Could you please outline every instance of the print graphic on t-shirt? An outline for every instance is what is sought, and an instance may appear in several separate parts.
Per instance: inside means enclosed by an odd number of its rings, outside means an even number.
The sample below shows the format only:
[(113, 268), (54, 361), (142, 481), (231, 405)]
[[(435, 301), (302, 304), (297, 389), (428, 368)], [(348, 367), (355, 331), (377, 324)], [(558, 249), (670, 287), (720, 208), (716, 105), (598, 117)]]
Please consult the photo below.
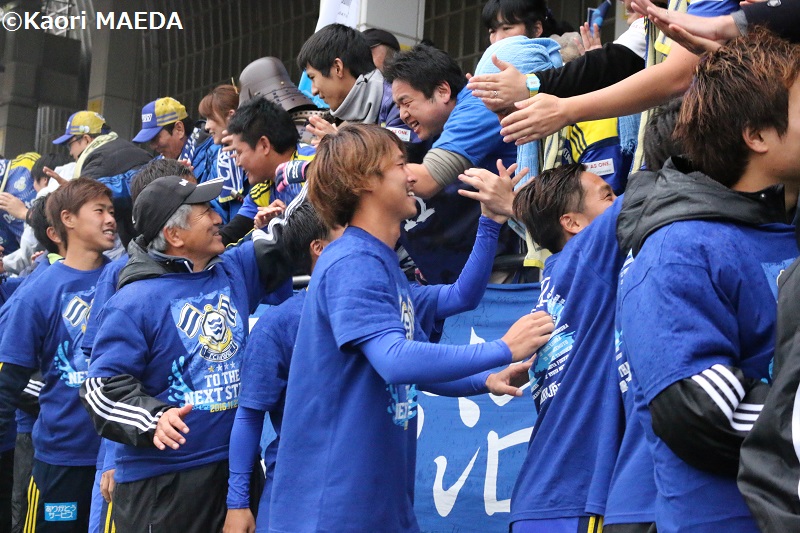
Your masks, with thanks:
[(784, 270), (790, 266), (794, 259), (788, 259), (782, 262), (766, 263), (761, 263), (762, 269), (763, 269), (775, 300), (777, 301), (778, 297), (778, 284), (780, 277)]
[(89, 360), (80, 348), (90, 311), (95, 289), (93, 287), (85, 291), (62, 294), (61, 302), (61, 314), (63, 323), (69, 334), (69, 338), (59, 344), (53, 362), (61, 380), (68, 386), (74, 388), (79, 388), (87, 376)]
[(172, 364), (168, 400), (182, 405), (191, 402), (196, 410), (223, 411), (237, 406), (240, 380), (240, 351), (244, 338), (243, 322), (237, 319), (239, 315), (226, 289), (192, 298), (171, 301), (171, 312), (186, 352), (175, 359)]
[(548, 287), (550, 279), (546, 278), (542, 283), (542, 298), (546, 299), (545, 309), (553, 318), (555, 329), (548, 342), (537, 353), (536, 361), (529, 371), (531, 382), (531, 393), (538, 410), (542, 409), (544, 403), (557, 393), (560, 383), (560, 374), (564, 369), (571, 353), (574, 342), (574, 331), (567, 331), (570, 327), (568, 323), (562, 323), (562, 317), (565, 301), (561, 296), (555, 293), (555, 287)]
[[(390, 403), (387, 410), (392, 415), (394, 424), (402, 426), (407, 430), (409, 420), (415, 417), (417, 413), (417, 390), (415, 385), (403, 385), (387, 384), (386, 388), (390, 396)], [(415, 317), (413, 303), (407, 290), (402, 287), (398, 286), (399, 302), (401, 313), (401, 319), (405, 332), (406, 339), (410, 340), (414, 340)]]
[[(631, 377), (630, 368), (630, 364), (622, 349), (623, 343), (623, 333), (621, 329), (615, 328), (615, 351), (614, 356), (618, 371), (619, 383), (620, 390), (623, 395), (627, 393), (630, 387)], [(634, 260), (632, 252), (629, 252), (621, 269), (618, 278), (620, 292), (624, 283), (625, 277)]]

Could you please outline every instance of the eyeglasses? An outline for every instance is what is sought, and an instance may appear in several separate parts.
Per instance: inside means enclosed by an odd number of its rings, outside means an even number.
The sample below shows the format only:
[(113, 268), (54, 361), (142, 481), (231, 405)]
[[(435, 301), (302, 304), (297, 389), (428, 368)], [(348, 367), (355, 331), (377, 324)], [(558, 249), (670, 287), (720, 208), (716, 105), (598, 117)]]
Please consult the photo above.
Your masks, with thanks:
[(82, 136), (74, 136), (68, 141), (67, 145), (68, 149), (70, 149), (72, 145), (82, 139)]

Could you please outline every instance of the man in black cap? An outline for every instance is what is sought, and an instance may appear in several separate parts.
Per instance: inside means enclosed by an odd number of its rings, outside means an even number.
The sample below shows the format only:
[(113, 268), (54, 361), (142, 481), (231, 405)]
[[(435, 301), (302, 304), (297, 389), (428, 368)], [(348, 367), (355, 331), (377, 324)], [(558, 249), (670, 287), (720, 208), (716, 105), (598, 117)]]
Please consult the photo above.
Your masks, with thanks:
[[(208, 203), (220, 194), (222, 182), (216, 179), (198, 185), (175, 175), (154, 180), (139, 195), (134, 205), (134, 225), (140, 234), (129, 248), (130, 261), (120, 274), (120, 289), (103, 307), (103, 319), (94, 344), (90, 374), (80, 394), (100, 435), (123, 444), (117, 447), (113, 520), (120, 531), (164, 530), (208, 532), (221, 530), (225, 519), (228, 466), (228, 442), (238, 400), (241, 358), (248, 335), (248, 317), (268, 292), (277, 289), (288, 276), (288, 267), (274, 240), (259, 230), (254, 232), (251, 240), (226, 251), (219, 231), (221, 219)], [(202, 494), (201, 498), (185, 498), (184, 494)]]
[(385, 30), (377, 28), (370, 28), (362, 32), (370, 48), (375, 67), (383, 73), (384, 69), (384, 64), (391, 61), (395, 54), (400, 51), (400, 46), (396, 37), (391, 33)]

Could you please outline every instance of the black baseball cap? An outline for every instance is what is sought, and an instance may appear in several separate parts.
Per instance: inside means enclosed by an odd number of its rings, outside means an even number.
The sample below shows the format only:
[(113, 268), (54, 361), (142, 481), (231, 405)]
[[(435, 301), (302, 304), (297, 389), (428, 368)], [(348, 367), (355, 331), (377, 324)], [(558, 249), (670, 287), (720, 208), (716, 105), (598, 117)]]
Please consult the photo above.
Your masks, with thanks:
[(175, 176), (166, 176), (157, 179), (146, 186), (138, 196), (133, 207), (133, 223), (136, 230), (142, 237), (145, 245), (149, 244), (157, 236), (169, 219), (178, 209), (181, 205), (201, 204), (209, 202), (219, 196), (223, 186), (223, 179), (210, 180), (200, 184), (194, 184), (183, 177)]
[(400, 45), (397, 38), (391, 33), (385, 30), (377, 28), (370, 28), (362, 32), (367, 41), (370, 48), (374, 47), (381, 44), (384, 44), (397, 51), (400, 51)]

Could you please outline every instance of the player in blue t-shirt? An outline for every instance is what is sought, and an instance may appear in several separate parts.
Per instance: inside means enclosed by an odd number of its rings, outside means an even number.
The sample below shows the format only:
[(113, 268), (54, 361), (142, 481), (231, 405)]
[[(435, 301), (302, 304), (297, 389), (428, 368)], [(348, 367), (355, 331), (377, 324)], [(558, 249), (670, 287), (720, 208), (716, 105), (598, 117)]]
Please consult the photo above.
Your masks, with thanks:
[[(474, 244), (480, 213), (480, 204), (460, 195), (459, 191), (470, 187), (458, 181), (458, 175), (470, 168), (494, 169), (499, 158), (507, 167), (516, 160), (516, 147), (502, 142), (497, 117), (466, 89), (466, 79), (457, 63), (444, 51), (425, 45), (418, 45), (411, 50), (402, 52), (386, 68), (386, 79), (392, 82), (393, 97), (399, 108), (401, 118), (421, 139), (433, 141), (433, 145), (421, 164), (409, 164), (409, 170), (415, 175), (414, 193), (417, 197), (418, 211), (401, 226), (400, 242), (416, 264), (423, 278), (430, 283), (453, 283), (463, 268)], [(515, 239), (506, 227), (499, 247), (501, 253), (517, 253)]]
[[(100, 435), (120, 443), (115, 446), (114, 522), (119, 530), (144, 530), (149, 527), (196, 531), (217, 531), (224, 523), (229, 435), (238, 401), (242, 353), (247, 337), (247, 317), (270, 289), (280, 286), (290, 273), (282, 252), (262, 231), (254, 231), (252, 239), (226, 252), (219, 231), (220, 218), (208, 203), (219, 195), (223, 182), (214, 180), (198, 185), (178, 176), (159, 177), (142, 190), (134, 205), (134, 224), (140, 234), (129, 247), (131, 258), (119, 276), (119, 291), (106, 302), (93, 350), (89, 377), (80, 393)], [(202, 486), (202, 498), (185, 499), (181, 496)], [(167, 493), (156, 488), (169, 486)]]
[(535, 309), (548, 311), (555, 323), (555, 332), (549, 341), (539, 349), (530, 372), (531, 390), (538, 415), (525, 459), (511, 498), (511, 519), (513, 532), (592, 531), (602, 523), (606, 495), (601, 489), (597, 494), (590, 491), (591, 484), (608, 486), (613, 460), (603, 463), (598, 456), (604, 421), (604, 398), (613, 357), (613, 310), (616, 296), (615, 285), (622, 259), (616, 240), (616, 223), (621, 203), (608, 183), (579, 164), (570, 164), (546, 171), (520, 189), (514, 203), (514, 211), (535, 240), (552, 252), (545, 265), (540, 300)]
[[(475, 393), (498, 380), (481, 372), (528, 356), (546, 340), (552, 324), (545, 313), (526, 315), (500, 340), (479, 345), (450, 346), (425, 343), (433, 323), (465, 309), (457, 290), (437, 285), (412, 289), (399, 268), (394, 250), (402, 221), (416, 210), (411, 190), (413, 179), (406, 166), (402, 143), (394, 135), (374, 125), (348, 125), (322, 139), (309, 178), (309, 198), (327, 224), (349, 225), (343, 236), (328, 247), (317, 264), (302, 313), (290, 371), (270, 509), (270, 531), (364, 530), (418, 531), (413, 512), (418, 383), (433, 384), (462, 379), (458, 384), (448, 383), (450, 392)], [(469, 287), (485, 286), (490, 271), (485, 267)], [(499, 225), (483, 217), (482, 227), (496, 231)], [(502, 389), (516, 391), (503, 382)], [(505, 219), (487, 211), (492, 218)]]
[(79, 178), (65, 184), (48, 196), (47, 213), (56, 233), (66, 248), (64, 260), (51, 265), (36, 279), (19, 290), (5, 322), (6, 331), (14, 331), (13, 338), (6, 334), (0, 343), (0, 434), (12, 422), (14, 406), (35, 368), (40, 368), (45, 382), (39, 395), (40, 411), (33, 433), (35, 456), (31, 481), (28, 492), (28, 523), (42, 531), (82, 530), (88, 527), (89, 507), (99, 438), (88, 425), (90, 421), (80, 403), (78, 390), (87, 375), (88, 360), (79, 347), (93, 298), (96, 281), (107, 261), (102, 252), (113, 249), (116, 233), (111, 191), (101, 183), (87, 178)]
[[(251, 331), (242, 366), (242, 386), (239, 405), (231, 434), (230, 467), (226, 527), (236, 531), (257, 527), (257, 531), (266, 531), (269, 523), (269, 505), (276, 455), (280, 437), (286, 386), (293, 348), (296, 340), (300, 317), (307, 290), (302, 290), (279, 306), (269, 308), (260, 318)], [(323, 249), (342, 234), (343, 228), (328, 229), (311, 204), (306, 201), (294, 211), (284, 227), (282, 238), (287, 244), (287, 254), (297, 273), (310, 274)], [(253, 468), (259, 457), (258, 445), (267, 411), (277, 436), (265, 450), (266, 483), (258, 507), (257, 523), (253, 518), (250, 499), (250, 481)]]
[[(31, 436), (34, 424), (39, 412), (38, 398), (43, 384), (41, 373), (37, 370), (32, 376), (26, 386), (20, 399), (20, 406), (16, 414), (16, 432), (13, 425), (8, 428), (5, 439), (0, 440), (8, 444), (0, 445), (0, 450), (7, 446), (13, 456), (13, 468), (3, 469), (0, 475), (9, 480), (13, 477), (13, 484), (10, 494), (11, 514), (11, 531), (21, 530), (27, 508), (27, 498), (26, 494), (30, 478), (34, 452)], [(5, 319), (13, 304), (16, 290), (30, 283), (44, 273), (51, 264), (62, 259), (66, 251), (47, 220), (45, 212), (46, 197), (35, 199), (28, 211), (26, 221), (31, 226), (35, 239), (43, 245), (46, 252), (34, 261), (33, 269), (26, 277), (14, 278), (20, 281), (8, 296), (8, 300), (0, 310), (0, 332), (6, 332)]]
[(737, 39), (699, 64), (693, 85), (686, 94), (675, 132), (692, 162), (673, 157), (660, 172), (644, 206), (634, 211), (637, 221), (627, 238), (635, 258), (624, 277), (620, 294), (623, 350), (629, 361), (635, 413), (643, 427), (654, 463), (657, 494), (655, 513), (658, 531), (754, 532), (759, 530), (736, 484), (740, 445), (758, 417), (769, 386), (774, 348), (778, 276), (798, 256), (793, 227), (786, 223), (785, 194), (780, 182), (794, 182), (800, 173), (798, 148), (800, 144), (800, 64), (796, 51), (785, 42), (761, 31), (744, 38)]

